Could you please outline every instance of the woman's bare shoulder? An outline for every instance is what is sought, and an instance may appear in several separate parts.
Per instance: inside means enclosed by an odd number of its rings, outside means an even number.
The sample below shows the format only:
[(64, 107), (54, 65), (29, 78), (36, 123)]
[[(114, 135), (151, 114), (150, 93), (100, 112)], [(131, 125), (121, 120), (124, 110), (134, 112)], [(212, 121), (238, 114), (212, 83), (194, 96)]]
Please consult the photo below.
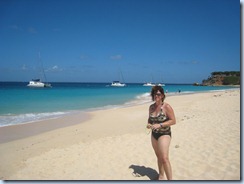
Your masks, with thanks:
[(162, 108), (168, 110), (173, 108), (170, 106), (171, 105), (165, 102), (164, 103)]

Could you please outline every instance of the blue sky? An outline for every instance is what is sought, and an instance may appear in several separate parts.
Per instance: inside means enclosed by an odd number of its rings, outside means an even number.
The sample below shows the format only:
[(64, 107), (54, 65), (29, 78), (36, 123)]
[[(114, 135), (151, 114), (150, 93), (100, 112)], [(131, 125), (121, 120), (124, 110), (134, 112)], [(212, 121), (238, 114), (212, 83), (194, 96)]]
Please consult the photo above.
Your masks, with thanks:
[(59, 82), (110, 82), (114, 80), (119, 80), (119, 70), (123, 74), (124, 82), (145, 82), (149, 81), (171, 83), (187, 83), (200, 82), (208, 77), (213, 71), (240, 71), (240, 1), (236, 0), (0, 0), (0, 81), (28, 81), (33, 78), (39, 78), (40, 74), (39, 52), (48, 81)]

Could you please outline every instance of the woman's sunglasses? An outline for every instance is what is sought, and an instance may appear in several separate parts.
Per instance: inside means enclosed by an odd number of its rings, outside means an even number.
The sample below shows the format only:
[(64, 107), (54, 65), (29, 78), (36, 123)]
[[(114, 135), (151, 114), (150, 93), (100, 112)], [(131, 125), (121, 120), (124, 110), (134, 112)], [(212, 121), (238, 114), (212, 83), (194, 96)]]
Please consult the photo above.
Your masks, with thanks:
[(157, 96), (161, 96), (163, 94), (159, 93), (157, 93), (153, 95)]

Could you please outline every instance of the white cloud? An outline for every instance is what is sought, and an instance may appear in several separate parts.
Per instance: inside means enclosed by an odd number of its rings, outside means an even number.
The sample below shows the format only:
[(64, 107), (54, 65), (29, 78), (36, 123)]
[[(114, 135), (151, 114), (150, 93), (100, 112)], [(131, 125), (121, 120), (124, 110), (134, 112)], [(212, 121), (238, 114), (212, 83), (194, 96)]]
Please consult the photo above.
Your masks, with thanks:
[(80, 59), (83, 60), (88, 59), (88, 56), (84, 55), (80, 55)]
[(114, 55), (109, 57), (111, 58), (109, 59), (116, 60), (121, 60), (122, 59), (122, 55)]
[(60, 72), (64, 70), (56, 65), (52, 67), (47, 69), (46, 71), (49, 72)]
[(29, 27), (28, 30), (28, 32), (33, 34), (37, 33), (37, 30), (34, 28), (33, 27)]
[(28, 69), (25, 64), (21, 66), (21, 70), (28, 70)]
[(13, 25), (9, 26), (9, 28), (15, 30), (20, 31), (24, 30), (22, 28), (17, 25)]
[(62, 30), (59, 28), (53, 28), (52, 31), (55, 32), (60, 32)]
[(186, 65), (194, 65), (199, 64), (199, 62), (195, 60), (191, 60), (193, 61), (185, 61), (171, 62), (172, 63), (176, 64), (180, 64), (183, 65), (181, 64)]
[(193, 62), (192, 60), (192, 64), (198, 64), (199, 62), (194, 60)]
[(52, 67), (53, 70), (57, 70), (58, 68), (58, 66), (56, 65)]
[(37, 28), (31, 27), (27, 28), (23, 28), (17, 25), (10, 25), (9, 28), (13, 30), (20, 31), (26, 31), (30, 33), (35, 34), (39, 32), (35, 29)]

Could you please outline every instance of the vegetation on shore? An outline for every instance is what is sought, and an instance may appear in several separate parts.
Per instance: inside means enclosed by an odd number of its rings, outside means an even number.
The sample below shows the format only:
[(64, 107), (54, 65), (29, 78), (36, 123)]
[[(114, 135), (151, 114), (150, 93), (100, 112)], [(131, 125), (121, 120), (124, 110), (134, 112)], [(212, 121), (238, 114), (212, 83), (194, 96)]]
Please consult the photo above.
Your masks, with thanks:
[(240, 85), (240, 71), (223, 71), (225, 72), (215, 71), (217, 72), (212, 72), (210, 77), (207, 79), (205, 79), (203, 80), (201, 85), (207, 86), (212, 85), (216, 86), (219, 85)]

